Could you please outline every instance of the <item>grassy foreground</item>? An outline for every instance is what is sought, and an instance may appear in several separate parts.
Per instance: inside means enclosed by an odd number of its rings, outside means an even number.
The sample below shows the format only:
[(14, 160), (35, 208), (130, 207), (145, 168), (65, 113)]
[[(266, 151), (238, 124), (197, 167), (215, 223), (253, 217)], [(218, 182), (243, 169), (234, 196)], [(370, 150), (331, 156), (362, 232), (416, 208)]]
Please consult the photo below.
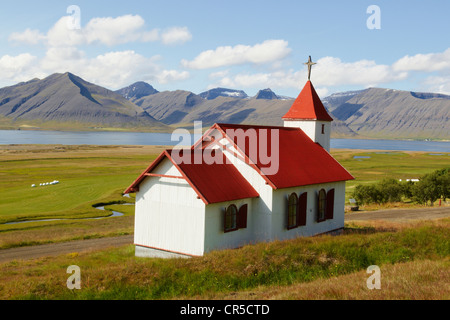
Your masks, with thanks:
[[(441, 221), (423, 222), (390, 231), (368, 227), (347, 227), (344, 235), (338, 237), (322, 236), (251, 245), (238, 249), (212, 252), (204, 256), (190, 259), (150, 259), (134, 257), (134, 246), (95, 252), (67, 255), (30, 261), (15, 261), (0, 265), (0, 299), (230, 299), (266, 299), (270, 298), (291, 299), (362, 299), (366, 298), (389, 299), (450, 299), (450, 276), (448, 272), (450, 249), (449, 219)], [(366, 286), (368, 276), (364, 271), (371, 265), (378, 265), (381, 270), (382, 290), (370, 292)], [(69, 265), (78, 265), (81, 270), (81, 290), (69, 290), (66, 286), (67, 275), (66, 270)]]

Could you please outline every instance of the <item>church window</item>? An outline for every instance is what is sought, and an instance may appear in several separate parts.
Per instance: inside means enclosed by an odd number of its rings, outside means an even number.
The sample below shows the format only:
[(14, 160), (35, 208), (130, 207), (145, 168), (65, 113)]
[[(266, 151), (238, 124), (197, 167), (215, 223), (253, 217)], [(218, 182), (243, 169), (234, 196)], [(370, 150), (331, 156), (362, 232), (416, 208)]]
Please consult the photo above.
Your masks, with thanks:
[(237, 217), (238, 211), (236, 205), (232, 204), (226, 208), (224, 218), (224, 232), (228, 232), (232, 231), (237, 230)]
[(318, 203), (317, 222), (320, 222), (325, 220), (326, 218), (326, 214), (327, 196), (326, 191), (323, 189), (321, 189), (318, 194)]
[(297, 221), (298, 203), (298, 198), (296, 194), (297, 193), (292, 193), (288, 198), (288, 218), (287, 229), (291, 229), (297, 227), (298, 225)]
[(236, 205), (232, 204), (225, 209), (224, 214), (224, 232), (228, 232), (233, 231), (240, 229), (247, 228), (247, 226), (248, 204), (244, 204), (238, 209)]

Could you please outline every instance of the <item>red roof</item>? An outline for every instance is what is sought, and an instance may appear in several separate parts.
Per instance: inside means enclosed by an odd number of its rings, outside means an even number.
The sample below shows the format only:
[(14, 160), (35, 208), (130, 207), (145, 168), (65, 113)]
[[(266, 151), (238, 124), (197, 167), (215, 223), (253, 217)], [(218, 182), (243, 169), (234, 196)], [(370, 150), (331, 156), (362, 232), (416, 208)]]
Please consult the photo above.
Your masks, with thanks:
[[(259, 172), (269, 185), (275, 189), (341, 181), (352, 180), (355, 178), (344, 168), (323, 148), (314, 142), (299, 128), (229, 124), (216, 124), (212, 127), (221, 131), (224, 136), (239, 149), (243, 158)], [(258, 142), (251, 144), (247, 141), (244, 146), (239, 141), (238, 137), (240, 133), (251, 137), (249, 130), (255, 131)], [(276, 147), (272, 148), (271, 136), (278, 140), (278, 153)], [(273, 172), (274, 165), (272, 166), (274, 161), (278, 161), (278, 170)], [(261, 156), (267, 155), (272, 163), (267, 163)], [(259, 152), (267, 144), (267, 152)], [(257, 152), (252, 150), (256, 143)], [(264, 143), (265, 139), (267, 139), (267, 143)], [(278, 157), (275, 156), (277, 151)]]
[[(231, 163), (227, 163), (225, 155), (219, 150), (214, 150), (213, 157), (217, 160), (210, 164), (205, 162), (207, 158), (206, 152), (210, 155), (211, 150), (198, 150), (184, 149), (172, 157), (173, 150), (165, 150), (135, 181), (124, 193), (137, 192), (139, 185), (147, 176), (146, 174), (151, 173), (163, 159), (168, 158), (179, 171), (184, 179), (188, 182), (200, 198), (207, 204), (236, 200), (240, 199), (258, 197), (259, 195), (256, 191)], [(184, 159), (188, 161), (179, 161), (176, 159)]]
[(314, 120), (329, 121), (333, 121), (333, 120), (324, 107), (311, 82), (312, 81), (307, 81), (307, 82), (297, 98), (294, 102), (290, 109), (281, 119), (304, 120)]

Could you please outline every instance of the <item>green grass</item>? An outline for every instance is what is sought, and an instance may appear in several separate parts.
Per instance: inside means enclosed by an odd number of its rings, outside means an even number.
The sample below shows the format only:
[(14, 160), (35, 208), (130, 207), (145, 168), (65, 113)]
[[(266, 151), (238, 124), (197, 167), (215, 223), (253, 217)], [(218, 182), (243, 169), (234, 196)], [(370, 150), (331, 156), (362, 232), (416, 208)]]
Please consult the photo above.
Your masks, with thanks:
[[(118, 158), (112, 157), (86, 157), (88, 158), (63, 159), (59, 158), (51, 159), (35, 159), (12, 161), (1, 161), (0, 174), (3, 178), (0, 182), (0, 189), (2, 193), (0, 200), (0, 221), (13, 221), (28, 218), (64, 217), (97, 216), (103, 214), (92, 207), (95, 203), (107, 200), (111, 201), (111, 197), (121, 200), (121, 193), (136, 177), (145, 165), (137, 165), (136, 161), (144, 162), (143, 157), (138, 157), (130, 163), (130, 159), (122, 157)], [(54, 181), (59, 180), (60, 184), (48, 186), (39, 186), (40, 183)], [(149, 157), (145, 157), (146, 162), (150, 161)], [(30, 186), (36, 184), (35, 189)]]
[[(358, 184), (369, 184), (380, 181), (384, 178), (392, 178), (405, 180), (408, 179), (415, 179), (419, 178), (423, 175), (448, 166), (450, 159), (450, 153), (444, 153), (440, 156), (433, 156), (428, 152), (374, 151), (366, 151), (368, 152), (332, 149), (332, 154), (340, 163), (345, 168), (355, 177), (355, 180), (347, 182), (346, 194), (347, 200), (354, 187)], [(371, 157), (355, 159), (355, 156)]]
[[(162, 147), (51, 146), (30, 145), (0, 147), (0, 237), (0, 248), (70, 240), (86, 237), (113, 235), (125, 232), (132, 232), (133, 227), (131, 219), (117, 220), (116, 224), (109, 225), (110, 231), (99, 222), (85, 221), (38, 222), (19, 225), (2, 225), (1, 223), (36, 219), (57, 218), (83, 218), (105, 216), (110, 214), (92, 207), (99, 203), (110, 203), (127, 201), (134, 202), (133, 198), (123, 198), (122, 193), (164, 148)], [(337, 159), (356, 179), (347, 183), (346, 199), (348, 199), (353, 187), (360, 183), (372, 183), (386, 177), (392, 177), (402, 179), (413, 178), (448, 165), (448, 155), (440, 156), (431, 156), (427, 153), (407, 152), (391, 152), (387, 153), (365, 152), (354, 150), (336, 150), (331, 151)], [(133, 216), (134, 207), (107, 207), (107, 209), (123, 212), (129, 216)], [(59, 180), (61, 184), (50, 186), (31, 188), (31, 184)], [(354, 156), (369, 156), (369, 159), (354, 159)]]
[[(212, 252), (202, 257), (187, 259), (150, 259), (134, 257), (133, 246), (87, 254), (61, 256), (31, 263), (23, 262), (12, 262), (0, 266), (0, 277), (3, 289), (0, 293), (0, 298), (29, 299), (173, 299), (199, 297), (213, 297), (217, 295), (254, 289), (263, 286), (286, 286), (344, 275), (364, 270), (371, 265), (378, 265), (383, 270), (382, 266), (426, 259), (440, 261), (450, 255), (450, 247), (449, 220), (438, 223), (426, 223), (394, 232), (356, 232), (352, 229), (347, 230), (345, 234), (339, 237), (323, 236), (249, 245), (239, 249)], [(67, 265), (77, 264), (81, 269), (82, 283), (82, 290), (70, 291), (61, 284), (69, 277), (65, 273)]]
[[(443, 261), (449, 257), (449, 219), (439, 222), (426, 222), (396, 230), (378, 229), (374, 227), (346, 226), (345, 235), (338, 237), (323, 236), (249, 245), (239, 249), (213, 252), (201, 257), (184, 260), (145, 259), (134, 257), (134, 246), (105, 250), (93, 253), (73, 254), (27, 261), (14, 261), (0, 265), (0, 299), (153, 299), (210, 298), (258, 288), (262, 286), (281, 287), (333, 278), (364, 270), (371, 264), (390, 265), (424, 260)], [(36, 222), (13, 225), (0, 225), (0, 248), (4, 248), (133, 233), (134, 206), (119, 206), (115, 202), (128, 201), (133, 202), (134, 198), (123, 198), (121, 193), (149, 164), (163, 148), (66, 146), (0, 146), (0, 221), (9, 221), (34, 218), (60, 217), (73, 219), (50, 222)], [(357, 180), (347, 183), (347, 195), (357, 183), (370, 183), (389, 177), (401, 179), (414, 178), (448, 165), (448, 156), (431, 156), (427, 153), (405, 152), (382, 154), (362, 151), (332, 150), (332, 154)], [(64, 286), (67, 278), (66, 267), (73, 264), (80, 266), (82, 271), (82, 291), (70, 291)], [(91, 207), (100, 203), (106, 204), (106, 209), (126, 213), (121, 217), (98, 220), (74, 219), (109, 214)], [(31, 183), (60, 180), (60, 185), (31, 188)], [(354, 159), (354, 155), (371, 157), (367, 159)]]

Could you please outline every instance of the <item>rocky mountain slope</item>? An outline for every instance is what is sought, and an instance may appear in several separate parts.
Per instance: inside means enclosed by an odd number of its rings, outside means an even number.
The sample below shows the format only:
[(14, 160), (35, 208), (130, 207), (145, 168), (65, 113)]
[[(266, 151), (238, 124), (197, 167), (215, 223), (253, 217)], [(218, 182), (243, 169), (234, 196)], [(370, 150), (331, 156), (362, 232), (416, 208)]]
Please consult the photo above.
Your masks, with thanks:
[[(68, 129), (77, 130), (100, 129), (111, 129), (170, 132), (177, 127), (192, 127), (195, 121), (202, 121), (204, 128), (217, 122), (274, 125), (283, 125), (281, 117), (288, 111), (295, 99), (279, 96), (270, 89), (260, 90), (256, 96), (250, 98), (244, 91), (224, 88), (216, 88), (197, 94), (182, 90), (160, 92), (145, 82), (138, 82), (115, 92), (88, 82), (70, 73), (52, 75), (42, 80), (36, 79), (0, 89), (0, 128), (38, 127), (44, 129)], [(406, 138), (421, 139), (450, 139), (450, 96), (431, 93), (423, 93), (375, 88), (363, 90), (337, 93), (322, 99), (323, 103), (333, 118), (332, 127), (332, 137)]]
[(141, 128), (155, 130), (165, 130), (167, 126), (157, 121), (144, 110), (118, 94), (114, 92), (88, 82), (70, 73), (54, 74), (42, 80), (36, 79), (0, 89), (0, 116), (2, 116), (2, 123), (8, 121), (13, 125), (33, 126), (44, 128), (62, 128), (79, 129), (102, 128), (123, 128), (130, 129)]
[(124, 98), (134, 102), (139, 99), (143, 97), (158, 93), (159, 91), (155, 89), (149, 84), (145, 82), (139, 81), (129, 86), (116, 91), (115, 92), (123, 96)]
[(441, 94), (423, 93), (377, 88), (370, 88), (359, 92), (353, 92), (346, 95), (346, 99), (337, 102), (329, 100), (327, 106), (335, 118), (343, 122), (352, 130), (363, 136), (378, 138), (450, 139), (450, 96)]
[[(283, 125), (282, 117), (289, 109), (295, 99), (284, 97), (279, 97), (271, 89), (260, 90), (256, 96), (251, 98), (246, 95), (238, 94), (242, 91), (220, 88), (216, 88), (198, 95), (188, 91), (179, 90), (175, 91), (166, 91), (146, 96), (134, 101), (137, 105), (141, 107), (157, 120), (172, 126), (192, 127), (195, 121), (202, 121), (203, 127), (208, 127), (215, 123), (238, 123), (272, 125)], [(337, 119), (332, 124), (333, 137), (351, 137), (357, 135), (343, 123)]]

